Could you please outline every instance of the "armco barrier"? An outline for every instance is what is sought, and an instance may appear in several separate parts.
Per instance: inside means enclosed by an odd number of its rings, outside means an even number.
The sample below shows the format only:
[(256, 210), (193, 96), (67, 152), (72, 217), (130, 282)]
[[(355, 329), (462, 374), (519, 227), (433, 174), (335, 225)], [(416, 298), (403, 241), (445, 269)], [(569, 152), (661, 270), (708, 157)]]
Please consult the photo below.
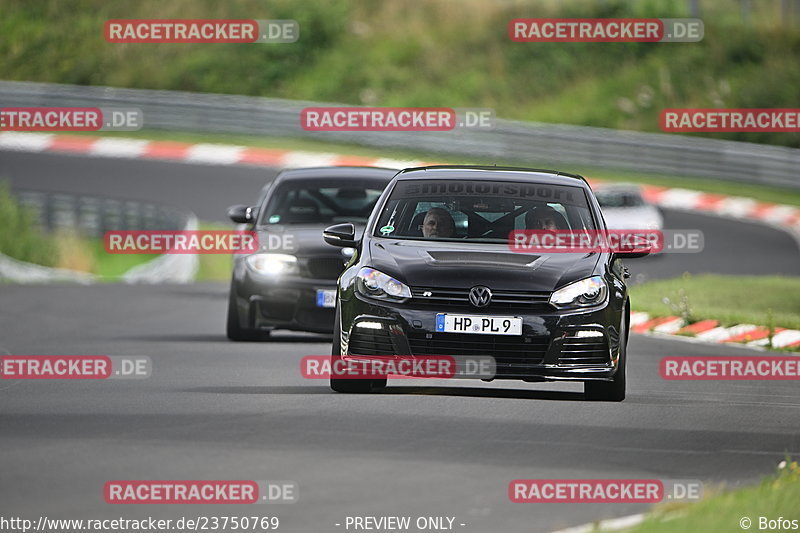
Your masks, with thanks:
[(683, 176), (714, 178), (736, 182), (766, 184), (800, 189), (797, 171), (800, 166), (800, 149), (675, 135), (624, 131), (576, 126), (497, 120), (494, 129), (458, 129), (446, 132), (339, 132), (333, 133), (306, 131), (300, 127), (300, 111), (306, 107), (320, 107), (328, 104), (266, 98), (168, 91), (160, 91), (2, 81), (0, 85), (0, 107), (43, 106), (130, 107), (143, 109), (146, 129), (242, 134), (319, 139), (381, 147), (496, 159), (501, 164), (508, 161), (529, 162), (533, 165), (553, 167), (585, 166)]
[(57, 192), (20, 190), (13, 190), (21, 205), (31, 210), (39, 224), (48, 231), (61, 230), (74, 230), (87, 237), (102, 237), (106, 231), (117, 230), (179, 230), (184, 228), (192, 215), (174, 208), (149, 202), (117, 199)]
[[(194, 214), (154, 203), (63, 193), (20, 190), (13, 190), (14, 194), (21, 204), (32, 211), (37, 222), (48, 231), (62, 230), (75, 231), (83, 236), (101, 238), (107, 230), (197, 230), (198, 222)], [(198, 257), (190, 254), (164, 254), (134, 267), (118, 278), (127, 283), (188, 283), (193, 281), (199, 266)], [(91, 284), (101, 279), (97, 275), (65, 269), (47, 267), (18, 260), (0, 253), (0, 281), (19, 283), (72, 282)]]

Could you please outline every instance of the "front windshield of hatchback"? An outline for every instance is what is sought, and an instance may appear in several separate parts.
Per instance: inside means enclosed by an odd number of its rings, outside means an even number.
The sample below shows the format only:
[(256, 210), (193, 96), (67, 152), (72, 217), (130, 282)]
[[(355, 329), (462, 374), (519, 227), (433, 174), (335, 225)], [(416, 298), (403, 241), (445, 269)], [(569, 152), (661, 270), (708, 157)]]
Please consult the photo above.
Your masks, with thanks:
[(510, 232), (516, 230), (594, 230), (595, 226), (584, 190), (580, 187), (523, 182), (464, 180), (402, 180), (397, 182), (381, 213), (374, 232), (375, 236), (399, 239), (458, 241), (498, 243), (508, 242)]
[(277, 185), (276, 189), (267, 195), (265, 208), (261, 210), (259, 226), (264, 226), (277, 224), (296, 225), (318, 224), (327, 225), (342, 222), (365, 223), (384, 189), (374, 181), (339, 178), (336, 179), (302, 180), (286, 181)]

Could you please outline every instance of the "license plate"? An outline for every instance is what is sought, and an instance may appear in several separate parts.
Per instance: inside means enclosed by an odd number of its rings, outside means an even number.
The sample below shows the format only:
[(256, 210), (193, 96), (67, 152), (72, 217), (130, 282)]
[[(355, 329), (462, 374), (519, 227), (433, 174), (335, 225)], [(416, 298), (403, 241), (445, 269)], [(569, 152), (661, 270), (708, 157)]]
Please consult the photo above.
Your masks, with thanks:
[(436, 314), (436, 331), (450, 333), (492, 334), (499, 335), (522, 335), (522, 319), (518, 317), (500, 317), (473, 315)]
[(334, 308), (336, 303), (336, 295), (337, 291), (334, 289), (318, 289), (316, 293), (316, 297), (317, 307), (330, 308)]

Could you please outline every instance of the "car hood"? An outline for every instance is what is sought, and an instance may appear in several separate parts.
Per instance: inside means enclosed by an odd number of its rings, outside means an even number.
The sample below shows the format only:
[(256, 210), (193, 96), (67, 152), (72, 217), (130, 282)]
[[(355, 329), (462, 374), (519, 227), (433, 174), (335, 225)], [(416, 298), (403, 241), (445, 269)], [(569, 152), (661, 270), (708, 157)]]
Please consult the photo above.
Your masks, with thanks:
[(524, 291), (552, 291), (572, 281), (591, 276), (599, 257), (597, 253), (522, 254), (510, 251), (507, 244), (435, 243), (423, 241), (383, 239), (369, 242), (370, 266), (394, 277), (410, 286), (423, 287), (466, 288), (478, 285), (484, 285), (497, 290)]
[[(327, 225), (271, 225), (267, 227), (262, 227), (257, 230), (261, 252), (285, 253), (301, 257), (318, 256), (334, 256), (343, 257), (342, 248), (329, 245), (323, 240), (323, 231)], [(357, 227), (357, 232), (364, 229)]]

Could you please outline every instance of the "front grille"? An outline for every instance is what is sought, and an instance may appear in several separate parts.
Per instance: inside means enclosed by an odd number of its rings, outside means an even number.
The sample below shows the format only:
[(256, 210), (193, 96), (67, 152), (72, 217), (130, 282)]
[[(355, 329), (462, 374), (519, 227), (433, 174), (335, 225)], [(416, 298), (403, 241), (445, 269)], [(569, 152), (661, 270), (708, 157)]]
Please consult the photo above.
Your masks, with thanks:
[(378, 355), (395, 355), (395, 351), (391, 341), (389, 332), (385, 328), (377, 330), (355, 327), (352, 331), (349, 337), (348, 346), (348, 353), (354, 355), (361, 355), (365, 356)]
[(307, 267), (310, 277), (317, 279), (336, 280), (344, 269), (344, 262), (341, 258), (335, 257), (319, 257), (317, 258), (309, 258), (307, 261)]
[(314, 329), (315, 330), (325, 328), (327, 323), (327, 328), (332, 330), (335, 310), (332, 308), (300, 308), (296, 313), (295, 318), (296, 322), (302, 326), (306, 326)]
[(271, 301), (259, 301), (258, 307), (263, 317), (267, 319), (285, 321), (291, 321), (295, 315), (296, 305), (293, 303), (287, 303)]
[[(550, 292), (518, 291), (502, 291), (492, 289), (492, 298), (489, 306), (482, 309), (522, 309), (526, 310), (549, 309)], [(439, 308), (450, 307), (474, 308), (469, 301), (469, 289), (452, 289), (425, 287), (412, 287), (413, 304)]]
[(564, 339), (561, 353), (559, 356), (559, 365), (573, 366), (592, 365), (602, 365), (610, 363), (608, 345), (605, 337), (568, 337)]
[[(412, 355), (476, 356), (490, 356), (494, 357), (498, 367), (518, 365), (537, 365), (541, 364), (549, 345), (549, 337), (529, 337), (494, 335), (445, 333), (436, 333), (428, 334), (421, 332), (412, 332), (408, 337)], [(430, 339), (425, 337), (431, 335)]]

